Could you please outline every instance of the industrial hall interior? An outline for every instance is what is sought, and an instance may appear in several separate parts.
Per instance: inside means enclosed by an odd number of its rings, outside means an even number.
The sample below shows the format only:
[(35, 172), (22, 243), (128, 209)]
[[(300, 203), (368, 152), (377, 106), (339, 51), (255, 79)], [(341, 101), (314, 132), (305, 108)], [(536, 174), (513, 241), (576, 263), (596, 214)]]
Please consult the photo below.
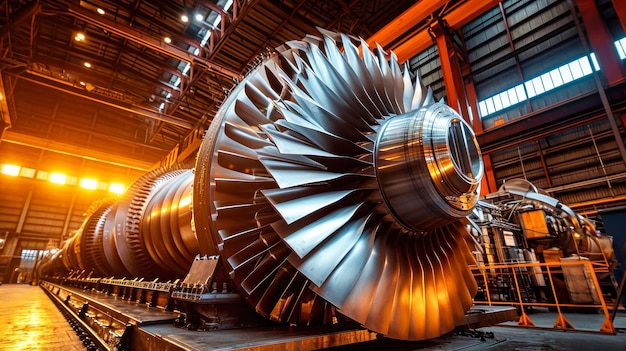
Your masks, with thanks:
[(625, 350), (626, 337), (626, 0), (0, 0), (0, 350), (176, 351), (227, 350)]

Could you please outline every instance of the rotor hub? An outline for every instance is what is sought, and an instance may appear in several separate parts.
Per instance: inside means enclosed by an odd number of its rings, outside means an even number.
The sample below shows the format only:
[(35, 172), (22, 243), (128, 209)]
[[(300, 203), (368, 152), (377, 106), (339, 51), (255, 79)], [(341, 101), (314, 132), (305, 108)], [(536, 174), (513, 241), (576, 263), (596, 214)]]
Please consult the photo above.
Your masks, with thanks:
[(479, 196), (479, 187), (483, 172), (482, 160), (475, 136), (470, 126), (448, 105), (434, 103), (411, 112), (388, 119), (379, 132), (375, 147), (375, 167), (380, 190), (390, 211), (402, 225), (413, 231), (429, 231), (440, 226), (446, 222), (466, 216), (476, 203)]

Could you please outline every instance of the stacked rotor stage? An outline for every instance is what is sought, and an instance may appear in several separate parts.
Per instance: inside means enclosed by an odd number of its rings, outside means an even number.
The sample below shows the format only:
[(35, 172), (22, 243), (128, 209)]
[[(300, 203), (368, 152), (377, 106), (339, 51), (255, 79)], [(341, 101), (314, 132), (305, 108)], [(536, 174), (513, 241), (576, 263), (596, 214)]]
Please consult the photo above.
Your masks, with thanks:
[(148, 173), (135, 182), (118, 201), (103, 201), (93, 205), (87, 218), (75, 236), (66, 241), (62, 249), (51, 260), (45, 261), (40, 268), (43, 274), (52, 275), (75, 271), (80, 271), (88, 273), (95, 277), (126, 277), (159, 278), (163, 280), (185, 277), (198, 250), (198, 244), (191, 226), (191, 191), (193, 180), (192, 170), (172, 170), (168, 171), (156, 170)]
[[(436, 337), (454, 328), (471, 304), (477, 286), (467, 265), (473, 261), (465, 217), (476, 203), (482, 170), (480, 153), (471, 128), (452, 109), (433, 100), (432, 95), (399, 66), (395, 56), (369, 50), (364, 42), (342, 34), (325, 32), (283, 45), (233, 90), (213, 120), (198, 155), (193, 183), (193, 219), (199, 254), (219, 255), (222, 266), (246, 301), (262, 315), (274, 321), (302, 324), (330, 323), (328, 315), (335, 310), (374, 331), (393, 338), (414, 340)], [(125, 231), (127, 248), (147, 253), (130, 265), (123, 262), (129, 273), (139, 276), (154, 255), (143, 238), (147, 217), (151, 224), (159, 220), (158, 209), (142, 209), (129, 220), (116, 222), (131, 228), (138, 219), (138, 231)], [(173, 229), (173, 236), (189, 237)]]

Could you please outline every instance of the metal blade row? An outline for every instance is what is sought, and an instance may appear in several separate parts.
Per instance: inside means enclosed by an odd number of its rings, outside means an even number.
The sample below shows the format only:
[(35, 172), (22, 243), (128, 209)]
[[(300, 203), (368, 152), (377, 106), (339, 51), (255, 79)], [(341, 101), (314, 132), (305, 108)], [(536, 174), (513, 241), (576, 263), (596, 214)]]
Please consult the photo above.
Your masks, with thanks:
[(433, 102), (432, 91), (425, 92), (418, 80), (414, 82), (406, 67), (402, 70), (395, 55), (386, 55), (380, 47), (375, 55), (362, 40), (321, 30), (321, 36), (309, 36), (301, 41), (290, 42), (278, 49), (279, 53), (254, 71), (234, 90), (214, 120), (209, 133), (210, 147), (202, 148), (198, 159), (210, 164), (195, 167), (203, 186), (210, 189), (206, 206), (197, 210), (208, 213), (212, 220), (208, 233), (219, 248), (221, 258), (243, 296), (259, 313), (277, 321), (306, 324), (325, 320), (334, 305), (344, 314), (371, 329), (396, 338), (417, 339), (437, 336), (450, 329), (471, 301), (473, 279), (467, 279), (467, 257), (456, 250), (468, 250), (462, 236), (468, 233), (462, 226), (450, 225), (424, 236), (409, 232), (396, 223), (383, 202), (375, 176), (372, 153), (378, 130), (386, 119)]

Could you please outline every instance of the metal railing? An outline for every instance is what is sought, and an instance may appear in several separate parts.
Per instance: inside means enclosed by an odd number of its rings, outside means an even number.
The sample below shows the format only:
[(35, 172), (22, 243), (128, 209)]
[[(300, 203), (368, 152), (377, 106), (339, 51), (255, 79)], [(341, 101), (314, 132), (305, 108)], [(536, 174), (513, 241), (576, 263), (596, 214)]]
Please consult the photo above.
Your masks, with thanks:
[[(510, 305), (518, 307), (520, 315), (518, 326), (534, 327), (535, 325), (526, 312), (530, 308), (536, 307), (547, 308), (556, 310), (558, 316), (552, 328), (563, 330), (577, 330), (566, 318), (563, 314), (563, 309), (571, 308), (600, 310), (604, 315), (604, 321), (598, 331), (603, 333), (616, 334), (614, 326), (597, 278), (593, 263), (588, 260), (578, 260), (543, 263), (517, 263), (497, 264), (473, 266), (474, 275), (483, 293), (477, 295), (474, 301), (475, 304), (499, 305)], [(556, 276), (562, 274), (566, 281), (568, 270), (581, 270), (587, 289), (586, 293), (575, 298), (562, 299), (563, 287), (555, 285)], [(551, 299), (532, 298), (527, 290), (533, 280), (537, 287), (537, 280), (543, 280), (543, 285), (546, 293), (551, 293)], [(507, 294), (501, 294), (505, 289)]]

